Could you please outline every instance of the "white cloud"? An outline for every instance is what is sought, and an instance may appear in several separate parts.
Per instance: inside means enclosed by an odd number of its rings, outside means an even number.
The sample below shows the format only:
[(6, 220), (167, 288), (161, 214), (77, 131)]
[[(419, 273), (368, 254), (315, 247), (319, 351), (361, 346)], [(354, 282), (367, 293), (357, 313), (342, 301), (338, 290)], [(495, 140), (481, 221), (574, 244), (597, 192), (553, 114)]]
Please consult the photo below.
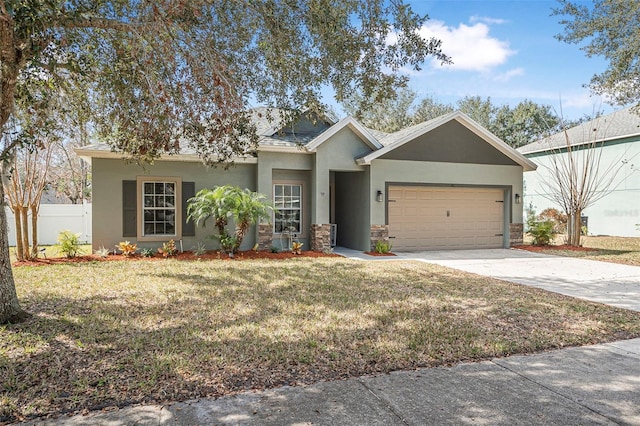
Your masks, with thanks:
[[(489, 26), (483, 23), (477, 23), (470, 25), (460, 24), (457, 28), (446, 26), (442, 21), (430, 20), (419, 31), (421, 36), (427, 38), (434, 37), (442, 41), (442, 51), (452, 58), (453, 64), (443, 66), (453, 70), (478, 71), (487, 71), (505, 63), (510, 55), (517, 53), (509, 48), (509, 43), (490, 36), (489, 31)], [(440, 67), (440, 63), (434, 59), (431, 66)]]
[(503, 73), (495, 75), (493, 79), (496, 81), (505, 82), (509, 81), (510, 80), (514, 77), (524, 75), (525, 73), (524, 69), (522, 68), (514, 68)]
[(475, 15), (471, 17), (470, 17), (469, 21), (472, 23), (478, 23), (476, 22), (484, 23), (489, 25), (498, 24), (503, 24), (508, 22), (509, 21), (503, 19), (487, 17)]

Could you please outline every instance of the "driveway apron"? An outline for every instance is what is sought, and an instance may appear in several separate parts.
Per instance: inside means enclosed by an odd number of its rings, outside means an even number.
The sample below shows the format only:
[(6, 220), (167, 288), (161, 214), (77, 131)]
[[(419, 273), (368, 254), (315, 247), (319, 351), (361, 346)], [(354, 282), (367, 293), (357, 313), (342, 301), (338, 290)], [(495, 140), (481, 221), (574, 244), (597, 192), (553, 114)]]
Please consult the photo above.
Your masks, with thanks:
[(416, 260), (440, 265), (512, 282), (536, 287), (570, 296), (633, 310), (640, 311), (640, 267), (567, 257), (547, 255), (514, 249), (490, 249), (482, 250), (432, 251), (398, 253), (398, 258), (408, 260)]

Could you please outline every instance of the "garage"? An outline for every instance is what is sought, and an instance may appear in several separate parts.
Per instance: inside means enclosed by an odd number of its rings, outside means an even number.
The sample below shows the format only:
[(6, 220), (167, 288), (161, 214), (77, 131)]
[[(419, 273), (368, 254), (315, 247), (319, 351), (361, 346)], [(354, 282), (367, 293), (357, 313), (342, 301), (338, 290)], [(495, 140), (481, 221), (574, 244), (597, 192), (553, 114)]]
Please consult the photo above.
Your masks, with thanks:
[(504, 246), (504, 190), (500, 188), (411, 186), (389, 185), (387, 203), (388, 213), (389, 237), (395, 251), (499, 248)]

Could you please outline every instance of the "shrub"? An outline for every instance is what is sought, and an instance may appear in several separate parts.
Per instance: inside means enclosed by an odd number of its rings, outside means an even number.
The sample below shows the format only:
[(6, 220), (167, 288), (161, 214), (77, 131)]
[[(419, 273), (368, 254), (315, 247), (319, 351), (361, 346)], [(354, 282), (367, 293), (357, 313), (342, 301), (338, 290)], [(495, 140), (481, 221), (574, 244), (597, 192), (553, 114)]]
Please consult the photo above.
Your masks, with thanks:
[(532, 236), (533, 240), (532, 245), (548, 245), (552, 241), (556, 234), (555, 229), (556, 222), (549, 220), (540, 220), (536, 218), (535, 214), (530, 214), (527, 220), (528, 234)]
[(566, 232), (567, 223), (568, 219), (566, 214), (563, 213), (557, 209), (553, 208), (547, 208), (538, 215), (538, 219), (544, 221), (548, 220), (554, 222), (554, 232), (557, 234), (561, 234)]
[(205, 254), (206, 254), (206, 248), (205, 244), (201, 242), (197, 242), (195, 246), (193, 248), (193, 254), (197, 257), (201, 256)]
[(99, 257), (104, 258), (108, 257), (109, 253), (109, 249), (108, 249), (103, 246), (99, 247), (101, 248), (95, 250), (94, 253), (99, 256)]
[(377, 240), (379, 241), (376, 241), (374, 251), (377, 253), (381, 254), (385, 254), (391, 252), (392, 246), (390, 242), (381, 240)]
[(134, 244), (128, 241), (124, 241), (119, 243), (116, 247), (120, 251), (123, 256), (128, 257), (135, 255), (135, 254), (137, 250), (137, 244)]
[(222, 235), (218, 236), (221, 251), (225, 253), (232, 254), (234, 253), (234, 247), (236, 246), (236, 242), (237, 240), (235, 236), (230, 235), (226, 234), (227, 235)]
[(68, 258), (73, 258), (77, 256), (81, 252), (79, 238), (81, 234), (66, 230), (60, 232), (57, 239), (58, 243), (58, 248), (60, 252), (64, 254)]
[(167, 257), (173, 256), (177, 254), (177, 248), (174, 240), (172, 239), (167, 242), (163, 243), (162, 247), (158, 249), (158, 252), (163, 255), (162, 256), (166, 258)]
[(292, 245), (292, 250), (291, 250), (293, 254), (297, 254), (297, 255), (301, 254), (301, 251), (303, 244), (302, 242), (293, 242)]
[(154, 253), (154, 250), (150, 248), (143, 248), (140, 250), (140, 254), (144, 257), (152, 257)]
[(278, 253), (280, 252), (280, 248), (276, 246), (271, 246), (270, 249), (271, 253)]

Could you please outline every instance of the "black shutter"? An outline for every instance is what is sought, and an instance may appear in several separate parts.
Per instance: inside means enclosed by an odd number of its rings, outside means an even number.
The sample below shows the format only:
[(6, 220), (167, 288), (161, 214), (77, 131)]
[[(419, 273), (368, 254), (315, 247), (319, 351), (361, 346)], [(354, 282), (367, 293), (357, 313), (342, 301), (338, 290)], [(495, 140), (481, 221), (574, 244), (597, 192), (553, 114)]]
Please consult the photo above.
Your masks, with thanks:
[(187, 221), (187, 208), (189, 199), (195, 196), (195, 182), (183, 182), (182, 185), (182, 236), (195, 236), (195, 223), (192, 221)]
[(137, 237), (137, 182), (135, 181), (124, 180), (122, 183), (123, 205), (123, 230), (122, 237)]

